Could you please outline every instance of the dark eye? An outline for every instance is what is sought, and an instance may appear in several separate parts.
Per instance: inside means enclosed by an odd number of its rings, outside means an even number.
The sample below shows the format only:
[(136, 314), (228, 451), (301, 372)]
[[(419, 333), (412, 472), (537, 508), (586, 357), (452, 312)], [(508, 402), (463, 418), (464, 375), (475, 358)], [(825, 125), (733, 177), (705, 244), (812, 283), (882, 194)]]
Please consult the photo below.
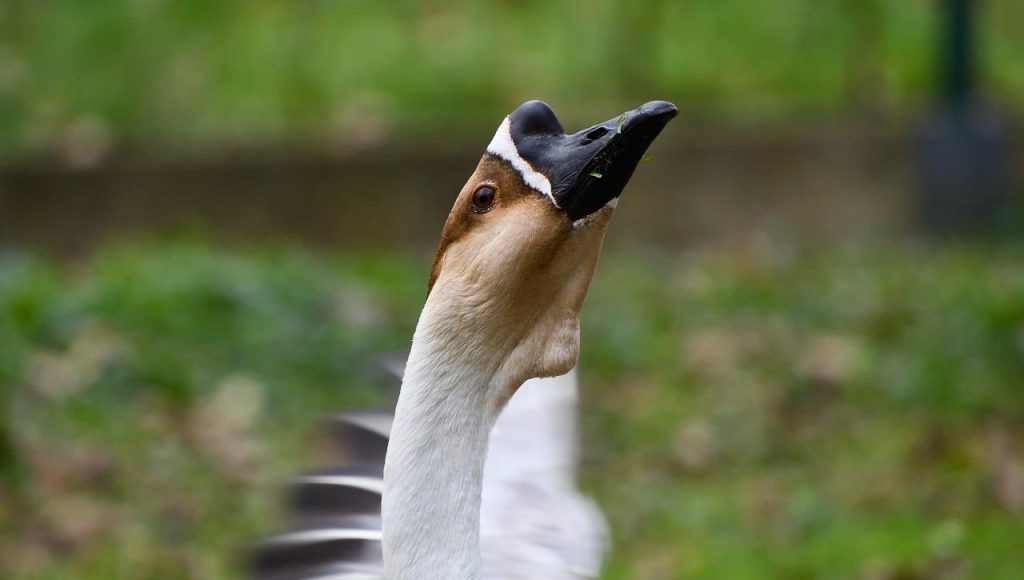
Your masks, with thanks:
[(472, 209), (477, 212), (484, 212), (489, 210), (494, 203), (496, 192), (493, 187), (486, 185), (479, 186), (474, 192), (472, 199)]

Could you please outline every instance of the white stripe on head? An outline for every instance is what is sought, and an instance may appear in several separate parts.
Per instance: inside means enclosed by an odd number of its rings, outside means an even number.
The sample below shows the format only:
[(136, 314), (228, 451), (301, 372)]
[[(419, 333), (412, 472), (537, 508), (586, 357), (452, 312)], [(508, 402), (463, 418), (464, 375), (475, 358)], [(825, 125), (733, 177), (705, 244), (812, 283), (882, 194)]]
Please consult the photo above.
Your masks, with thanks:
[(524, 182), (533, 189), (548, 197), (556, 207), (559, 207), (553, 195), (550, 182), (547, 177), (533, 168), (519, 153), (512, 139), (510, 129), (510, 117), (507, 116), (499, 127), (494, 137), (487, 148), (487, 152), (506, 160), (520, 173)]

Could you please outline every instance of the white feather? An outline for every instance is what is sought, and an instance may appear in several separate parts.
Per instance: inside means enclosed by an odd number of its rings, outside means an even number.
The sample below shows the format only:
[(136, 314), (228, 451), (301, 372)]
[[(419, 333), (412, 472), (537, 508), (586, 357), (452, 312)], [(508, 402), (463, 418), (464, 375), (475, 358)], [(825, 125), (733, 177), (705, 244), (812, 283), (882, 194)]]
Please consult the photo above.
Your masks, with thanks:
[(555, 206), (559, 207), (553, 195), (549, 179), (543, 174), (535, 170), (530, 163), (521, 156), (511, 136), (511, 118), (506, 116), (487, 148), (487, 152), (497, 156), (509, 162), (520, 174), (524, 182), (530, 187), (548, 197)]
[(578, 492), (575, 486), (575, 473), (578, 460), (576, 417), (578, 401), (576, 369), (560, 377), (527, 381), (513, 397), (498, 419), (492, 433), (484, 476), (480, 539), (485, 578), (489, 580), (538, 579), (551, 580), (597, 578), (608, 543), (607, 525), (596, 505)]

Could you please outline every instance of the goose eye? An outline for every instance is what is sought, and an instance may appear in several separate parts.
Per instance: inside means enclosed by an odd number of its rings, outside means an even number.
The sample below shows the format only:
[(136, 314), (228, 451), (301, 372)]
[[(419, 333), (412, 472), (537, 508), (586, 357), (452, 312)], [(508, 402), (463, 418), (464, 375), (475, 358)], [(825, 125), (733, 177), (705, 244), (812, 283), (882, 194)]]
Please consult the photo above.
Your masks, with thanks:
[(482, 185), (475, 190), (472, 197), (472, 209), (477, 212), (484, 212), (489, 210), (494, 203), (496, 191), (493, 187), (486, 185)]

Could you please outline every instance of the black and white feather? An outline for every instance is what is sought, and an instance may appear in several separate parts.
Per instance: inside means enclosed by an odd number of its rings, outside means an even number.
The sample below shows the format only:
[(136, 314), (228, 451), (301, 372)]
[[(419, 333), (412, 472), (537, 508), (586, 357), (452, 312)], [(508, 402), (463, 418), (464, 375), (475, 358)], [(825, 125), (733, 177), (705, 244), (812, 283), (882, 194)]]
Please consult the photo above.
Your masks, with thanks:
[[(606, 523), (595, 503), (580, 494), (574, 485), (578, 451), (576, 428), (577, 386), (575, 370), (559, 378), (530, 380), (522, 386), (498, 419), (490, 440), (483, 482), (480, 537), (485, 579), (569, 580), (597, 577), (609, 541)], [(344, 466), (302, 474), (291, 484), (288, 495), (291, 530), (262, 542), (254, 551), (251, 563), (252, 576), (262, 580), (326, 579), (337, 580), (366, 580), (383, 578), (380, 517), (383, 466), (392, 419), (391, 410), (345, 412), (331, 418), (331, 434), (346, 462)], [(401, 365), (392, 365), (397, 376), (401, 376)]]

